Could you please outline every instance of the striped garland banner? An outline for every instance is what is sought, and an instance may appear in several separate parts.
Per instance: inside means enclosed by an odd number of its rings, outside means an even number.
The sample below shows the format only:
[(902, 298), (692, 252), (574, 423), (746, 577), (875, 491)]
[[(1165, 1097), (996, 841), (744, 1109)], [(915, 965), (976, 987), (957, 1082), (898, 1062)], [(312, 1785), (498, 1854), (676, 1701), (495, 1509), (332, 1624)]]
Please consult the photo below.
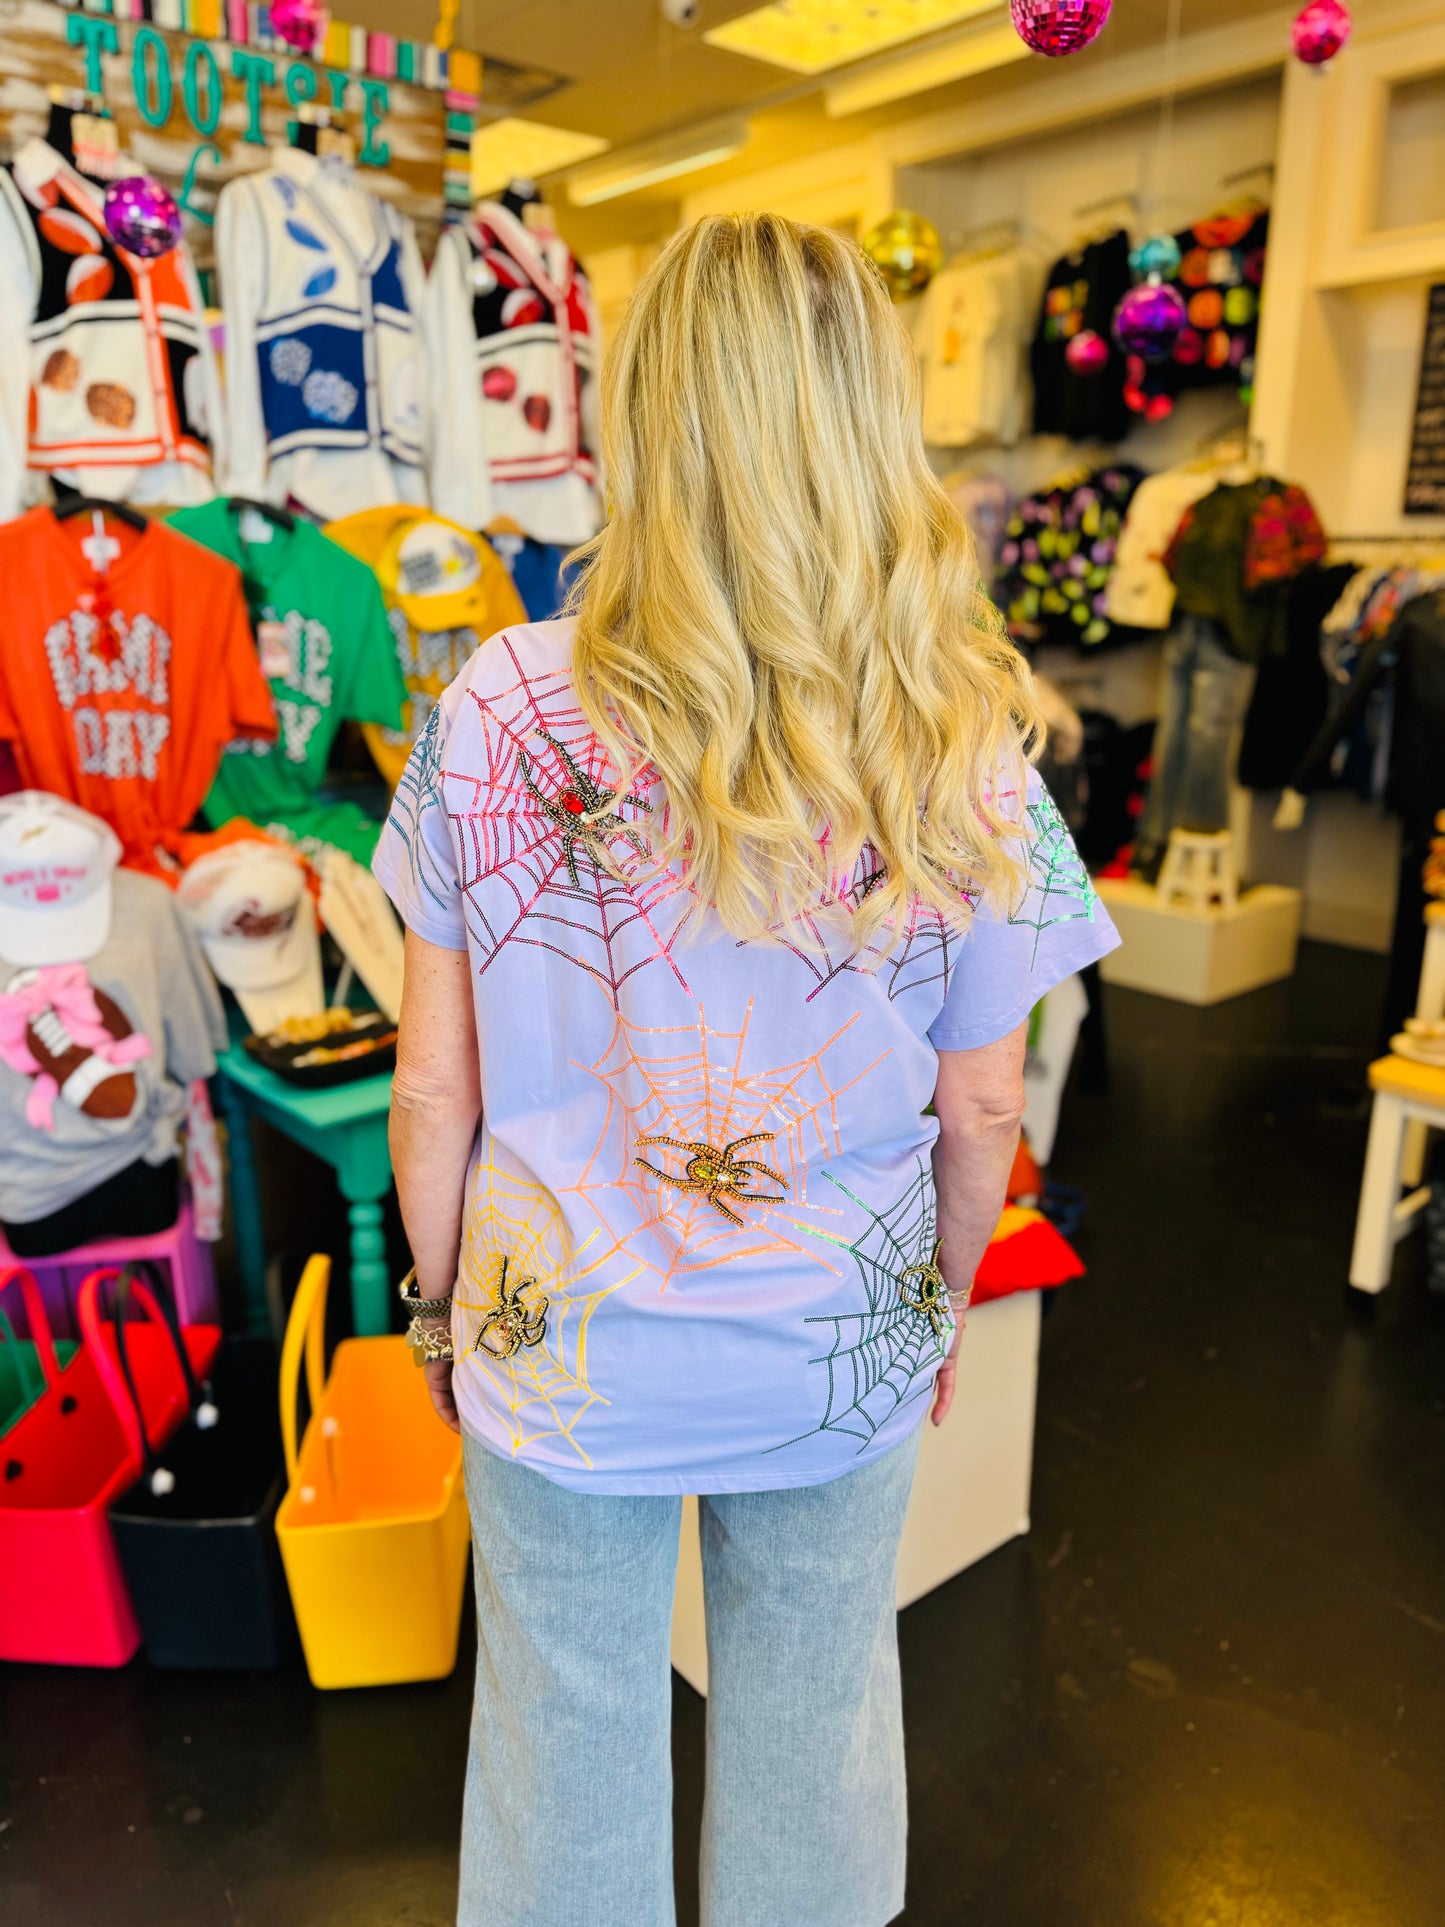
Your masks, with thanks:
[[(385, 31), (372, 32), (326, 14), (325, 37), (309, 57), (319, 66), (408, 84), (448, 94), (448, 107), (474, 115), (479, 107), (484, 63), (482, 56), (463, 49), (442, 50), (433, 43), (404, 39)], [(269, 7), (260, 0), (55, 0), (65, 10), (104, 15), (213, 41), (221, 40), (263, 52), (297, 55), (272, 27)]]

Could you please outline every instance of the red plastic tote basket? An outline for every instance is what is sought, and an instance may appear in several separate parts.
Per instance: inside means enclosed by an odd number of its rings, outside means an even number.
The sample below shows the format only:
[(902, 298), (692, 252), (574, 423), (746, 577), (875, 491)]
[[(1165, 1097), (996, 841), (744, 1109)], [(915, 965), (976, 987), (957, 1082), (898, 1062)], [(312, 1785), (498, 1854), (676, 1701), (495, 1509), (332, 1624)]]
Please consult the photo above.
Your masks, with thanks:
[[(116, 1555), (106, 1507), (141, 1471), (142, 1457), (116, 1407), (126, 1396), (114, 1353), (114, 1335), (102, 1331), (97, 1297), (119, 1274), (113, 1269), (94, 1272), (83, 1282), (79, 1298), (80, 1350), (63, 1373), (45, 1356), (46, 1391), (0, 1441), (0, 1660), (103, 1666), (123, 1665), (136, 1650), (140, 1635)], [(135, 1282), (130, 1297), (145, 1315), (127, 1332), (128, 1354), (146, 1435), (154, 1447), (163, 1444), (190, 1406), (190, 1388), (159, 1307), (145, 1286)], [(207, 1374), (222, 1336), (217, 1326), (195, 1326), (183, 1330), (184, 1347), (193, 1375)]]

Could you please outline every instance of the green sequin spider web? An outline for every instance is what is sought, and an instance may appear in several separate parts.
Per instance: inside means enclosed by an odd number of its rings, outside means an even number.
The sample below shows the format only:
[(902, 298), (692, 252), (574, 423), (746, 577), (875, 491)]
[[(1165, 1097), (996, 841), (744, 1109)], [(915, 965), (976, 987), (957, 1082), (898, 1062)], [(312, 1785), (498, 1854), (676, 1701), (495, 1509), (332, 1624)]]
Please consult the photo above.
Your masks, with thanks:
[(1035, 936), (1030, 968), (1035, 966), (1044, 931), (1061, 923), (1092, 919), (1099, 899), (1070, 833), (1052, 798), (1045, 790), (1038, 800), (1026, 805), (1031, 827), (1028, 861), (1031, 880), (1021, 907), (1009, 917), (1009, 924), (1033, 928)]
[(880, 1215), (825, 1171), (822, 1175), (867, 1216), (869, 1226), (850, 1243), (820, 1230), (812, 1234), (847, 1249), (855, 1260), (866, 1300), (866, 1309), (806, 1319), (806, 1324), (832, 1326), (832, 1344), (810, 1363), (827, 1367), (827, 1401), (823, 1418), (815, 1429), (783, 1443), (787, 1446), (828, 1431), (854, 1437), (860, 1453), (899, 1409), (931, 1391), (934, 1374), (947, 1355), (952, 1329), (939, 1336), (927, 1314), (904, 1304), (901, 1285), (910, 1267), (929, 1264), (935, 1251), (935, 1204), (932, 1172), (920, 1158), (916, 1177), (898, 1201)]

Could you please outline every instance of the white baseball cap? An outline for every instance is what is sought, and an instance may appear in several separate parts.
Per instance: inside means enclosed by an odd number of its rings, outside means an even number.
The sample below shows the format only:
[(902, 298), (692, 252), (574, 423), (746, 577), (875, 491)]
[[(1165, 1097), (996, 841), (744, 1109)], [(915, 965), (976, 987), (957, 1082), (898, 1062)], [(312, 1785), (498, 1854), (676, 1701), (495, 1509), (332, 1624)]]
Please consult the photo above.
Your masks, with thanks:
[(112, 913), (112, 875), (120, 860), (122, 846), (107, 822), (48, 792), (25, 790), (0, 797), (0, 955), (15, 965), (38, 966), (86, 961), (103, 947), (109, 935)]
[(194, 927), (215, 975), (234, 992), (255, 1034), (266, 1035), (289, 1017), (316, 1015), (324, 1010), (324, 991), (316, 917), (301, 864), (276, 845), (250, 840), (226, 845), (195, 861), (184, 873), (178, 891), (179, 903)]

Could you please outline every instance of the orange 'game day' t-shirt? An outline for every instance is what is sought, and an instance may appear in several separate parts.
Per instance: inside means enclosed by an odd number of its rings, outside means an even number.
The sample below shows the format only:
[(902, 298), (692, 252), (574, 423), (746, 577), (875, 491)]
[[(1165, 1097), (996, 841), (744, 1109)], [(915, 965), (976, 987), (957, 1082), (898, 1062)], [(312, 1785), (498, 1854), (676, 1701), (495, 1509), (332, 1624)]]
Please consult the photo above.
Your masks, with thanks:
[(90, 513), (59, 521), (49, 508), (38, 508), (0, 528), (0, 739), (10, 740), (24, 784), (63, 795), (114, 826), (131, 866), (165, 873), (157, 856), (193, 818), (210, 787), (225, 744), (238, 736), (275, 736), (274, 707), (253, 643), (239, 571), (224, 559), (157, 523), (138, 531), (108, 516), (99, 539)]

